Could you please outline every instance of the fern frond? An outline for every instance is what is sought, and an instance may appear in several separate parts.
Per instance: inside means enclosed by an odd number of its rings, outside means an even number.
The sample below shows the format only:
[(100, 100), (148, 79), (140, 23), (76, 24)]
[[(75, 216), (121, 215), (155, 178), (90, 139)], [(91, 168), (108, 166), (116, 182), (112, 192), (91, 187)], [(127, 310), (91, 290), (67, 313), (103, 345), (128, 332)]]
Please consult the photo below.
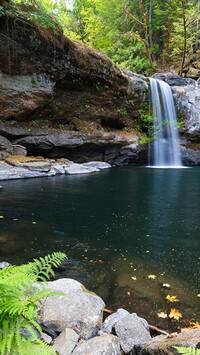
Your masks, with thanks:
[[(40, 326), (36, 321), (38, 314), (38, 304), (43, 298), (56, 295), (64, 295), (63, 293), (57, 292), (51, 292), (51, 289), (46, 288), (39, 280), (44, 281), (46, 285), (47, 283), (46, 279), (48, 279), (50, 274), (55, 275), (52, 266), (58, 266), (67, 256), (63, 253), (52, 253), (54, 254), (39, 259), (22, 266), (10, 266), (0, 271), (0, 355), (15, 354), (23, 355), (26, 354), (34, 355), (36, 354), (53, 355), (57, 353), (43, 341), (37, 339), (36, 329), (42, 336), (42, 331)], [(28, 339), (20, 331), (23, 327), (27, 329), (32, 338)]]
[(200, 355), (200, 350), (195, 348), (189, 347), (174, 347), (178, 352), (178, 353), (186, 355)]

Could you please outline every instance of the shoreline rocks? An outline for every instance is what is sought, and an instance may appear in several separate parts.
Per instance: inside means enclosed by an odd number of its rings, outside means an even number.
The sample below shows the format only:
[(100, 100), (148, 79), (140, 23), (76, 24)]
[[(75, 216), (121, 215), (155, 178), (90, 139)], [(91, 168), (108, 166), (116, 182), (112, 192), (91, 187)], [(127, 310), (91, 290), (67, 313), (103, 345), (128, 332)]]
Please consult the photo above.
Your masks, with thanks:
[(23, 179), (41, 177), (48, 177), (52, 176), (65, 174), (67, 175), (88, 174), (99, 172), (105, 169), (111, 168), (110, 164), (103, 162), (92, 162), (92, 164), (77, 164), (70, 161), (64, 160), (60, 162), (56, 162), (55, 160), (46, 160), (42, 158), (34, 158), (29, 158), (27, 157), (23, 163), (17, 157), (14, 163), (14, 159), (7, 162), (5, 161), (0, 161), (0, 181), (4, 180), (19, 179)]
[(105, 305), (102, 299), (93, 293), (87, 290), (82, 284), (75, 280), (71, 279), (59, 279), (58, 281), (48, 282), (47, 287), (51, 289), (55, 292), (62, 292), (66, 295), (62, 295), (51, 296), (44, 301), (43, 304), (40, 322), (44, 332), (51, 335), (53, 339), (51, 343), (52, 347), (60, 355), (68, 355), (72, 354), (77, 355), (81, 354), (94, 355), (120, 355), (122, 350), (124, 354), (139, 355), (145, 355), (178, 354), (174, 346), (187, 347), (199, 347), (200, 329), (195, 329), (184, 332), (170, 338), (164, 335), (151, 337), (147, 321), (134, 313), (130, 314), (127, 310), (121, 309), (107, 317), (102, 324), (104, 306)]

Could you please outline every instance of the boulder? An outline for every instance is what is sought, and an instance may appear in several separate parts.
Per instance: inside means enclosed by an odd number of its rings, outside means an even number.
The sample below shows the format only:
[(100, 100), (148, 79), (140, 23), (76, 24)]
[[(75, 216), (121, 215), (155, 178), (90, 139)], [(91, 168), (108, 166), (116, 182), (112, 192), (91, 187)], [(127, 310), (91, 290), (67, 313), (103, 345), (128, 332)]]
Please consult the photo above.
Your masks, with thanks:
[(135, 346), (132, 352), (133, 355), (169, 355), (176, 354), (178, 355), (178, 351), (173, 347), (185, 347), (200, 348), (200, 329), (195, 329), (184, 332), (185, 333), (179, 333), (177, 336), (170, 338), (165, 337), (167, 336), (161, 335), (154, 338), (146, 344), (144, 345), (139, 345)]
[(150, 341), (151, 338), (148, 324), (146, 320), (137, 316), (137, 314), (133, 313), (132, 313), (121, 319), (114, 324), (114, 328), (117, 336), (118, 336), (120, 343), (121, 346), (125, 354), (128, 354), (133, 348), (136, 345), (144, 344)]
[(55, 351), (60, 355), (70, 355), (73, 351), (78, 341), (79, 337), (79, 335), (73, 330), (69, 328), (65, 328), (61, 333), (55, 340), (53, 346), (52, 346)]
[(118, 311), (108, 316), (103, 323), (101, 329), (105, 332), (111, 333), (112, 331), (113, 326), (114, 328), (115, 323), (121, 319), (122, 319), (130, 314), (129, 312), (124, 309), (121, 309), (121, 308), (117, 310)]
[(83, 339), (87, 339), (96, 335), (101, 326), (104, 307), (105, 305), (102, 299), (94, 294), (86, 290), (82, 284), (77, 281), (70, 279), (62, 279), (48, 283), (48, 287), (55, 291), (65, 292), (66, 296), (57, 295), (49, 297), (45, 302), (42, 311), (41, 322), (50, 333), (61, 332), (66, 328), (71, 328)]
[(82, 354), (93, 355), (121, 355), (120, 346), (118, 338), (116, 336), (109, 334), (105, 334), (107, 335), (98, 336), (86, 341), (84, 341), (77, 345), (72, 354), (75, 355), (84, 355)]

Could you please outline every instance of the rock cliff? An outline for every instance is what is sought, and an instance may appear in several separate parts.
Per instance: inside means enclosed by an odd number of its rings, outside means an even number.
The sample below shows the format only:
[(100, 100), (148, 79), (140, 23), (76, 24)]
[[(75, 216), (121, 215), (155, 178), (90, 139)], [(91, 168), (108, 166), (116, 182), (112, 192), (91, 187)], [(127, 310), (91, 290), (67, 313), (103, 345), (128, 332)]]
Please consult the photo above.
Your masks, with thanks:
[[(95, 150), (98, 146), (102, 147), (102, 139), (104, 140), (103, 145), (122, 147), (130, 143), (130, 139), (121, 138), (120, 145), (117, 139), (109, 141), (109, 135), (104, 139), (104, 133), (113, 130), (122, 130), (125, 126), (134, 129), (139, 113), (140, 104), (145, 101), (148, 87), (144, 80), (135, 76), (130, 78), (107, 57), (101, 53), (81, 43), (71, 40), (63, 35), (61, 31), (54, 32), (40, 27), (32, 22), (20, 17), (8, 16), (0, 16), (0, 25), (0, 134), (8, 139), (13, 143), (21, 144), (25, 146), (29, 154), (37, 154), (47, 156), (49, 151), (55, 156), (66, 156), (70, 150), (71, 154), (76, 156), (78, 160), (86, 153), (82, 146), (87, 147), (86, 152)], [(79, 137), (75, 145), (73, 143), (77, 133)], [(73, 141), (70, 149), (70, 133)], [(58, 146), (52, 153), (52, 146)], [(66, 141), (61, 149), (61, 142)], [(101, 148), (101, 156), (105, 153)], [(133, 142), (137, 138), (133, 135)], [(66, 140), (62, 137), (66, 135)], [(88, 160), (93, 158), (88, 156)], [(37, 146), (32, 142), (36, 142)]]

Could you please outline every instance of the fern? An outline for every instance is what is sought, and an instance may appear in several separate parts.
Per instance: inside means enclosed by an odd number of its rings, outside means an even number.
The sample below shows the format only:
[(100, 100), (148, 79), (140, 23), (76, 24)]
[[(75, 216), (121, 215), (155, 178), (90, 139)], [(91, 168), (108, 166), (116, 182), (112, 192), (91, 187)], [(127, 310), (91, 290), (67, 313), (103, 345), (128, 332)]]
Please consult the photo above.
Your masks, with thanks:
[(200, 350), (198, 349), (193, 348), (189, 347), (174, 347), (178, 352), (178, 353), (186, 355), (200, 355)]
[[(18, 266), (10, 266), (0, 271), (0, 355), (28, 354), (32, 355), (39, 354), (49, 355), (57, 353), (50, 346), (41, 340), (37, 340), (37, 332), (42, 336), (42, 330), (40, 326), (37, 322), (38, 314), (38, 302), (39, 302), (46, 297), (62, 293), (56, 293), (45, 287), (41, 281), (48, 282), (45, 280), (49, 279), (49, 274), (54, 275), (54, 272), (51, 266), (58, 267), (66, 257), (65, 253), (58, 252), (44, 257), (45, 258), (34, 259), (34, 261), (24, 265)], [(23, 333), (23, 329), (28, 331), (31, 338), (27, 338)]]

